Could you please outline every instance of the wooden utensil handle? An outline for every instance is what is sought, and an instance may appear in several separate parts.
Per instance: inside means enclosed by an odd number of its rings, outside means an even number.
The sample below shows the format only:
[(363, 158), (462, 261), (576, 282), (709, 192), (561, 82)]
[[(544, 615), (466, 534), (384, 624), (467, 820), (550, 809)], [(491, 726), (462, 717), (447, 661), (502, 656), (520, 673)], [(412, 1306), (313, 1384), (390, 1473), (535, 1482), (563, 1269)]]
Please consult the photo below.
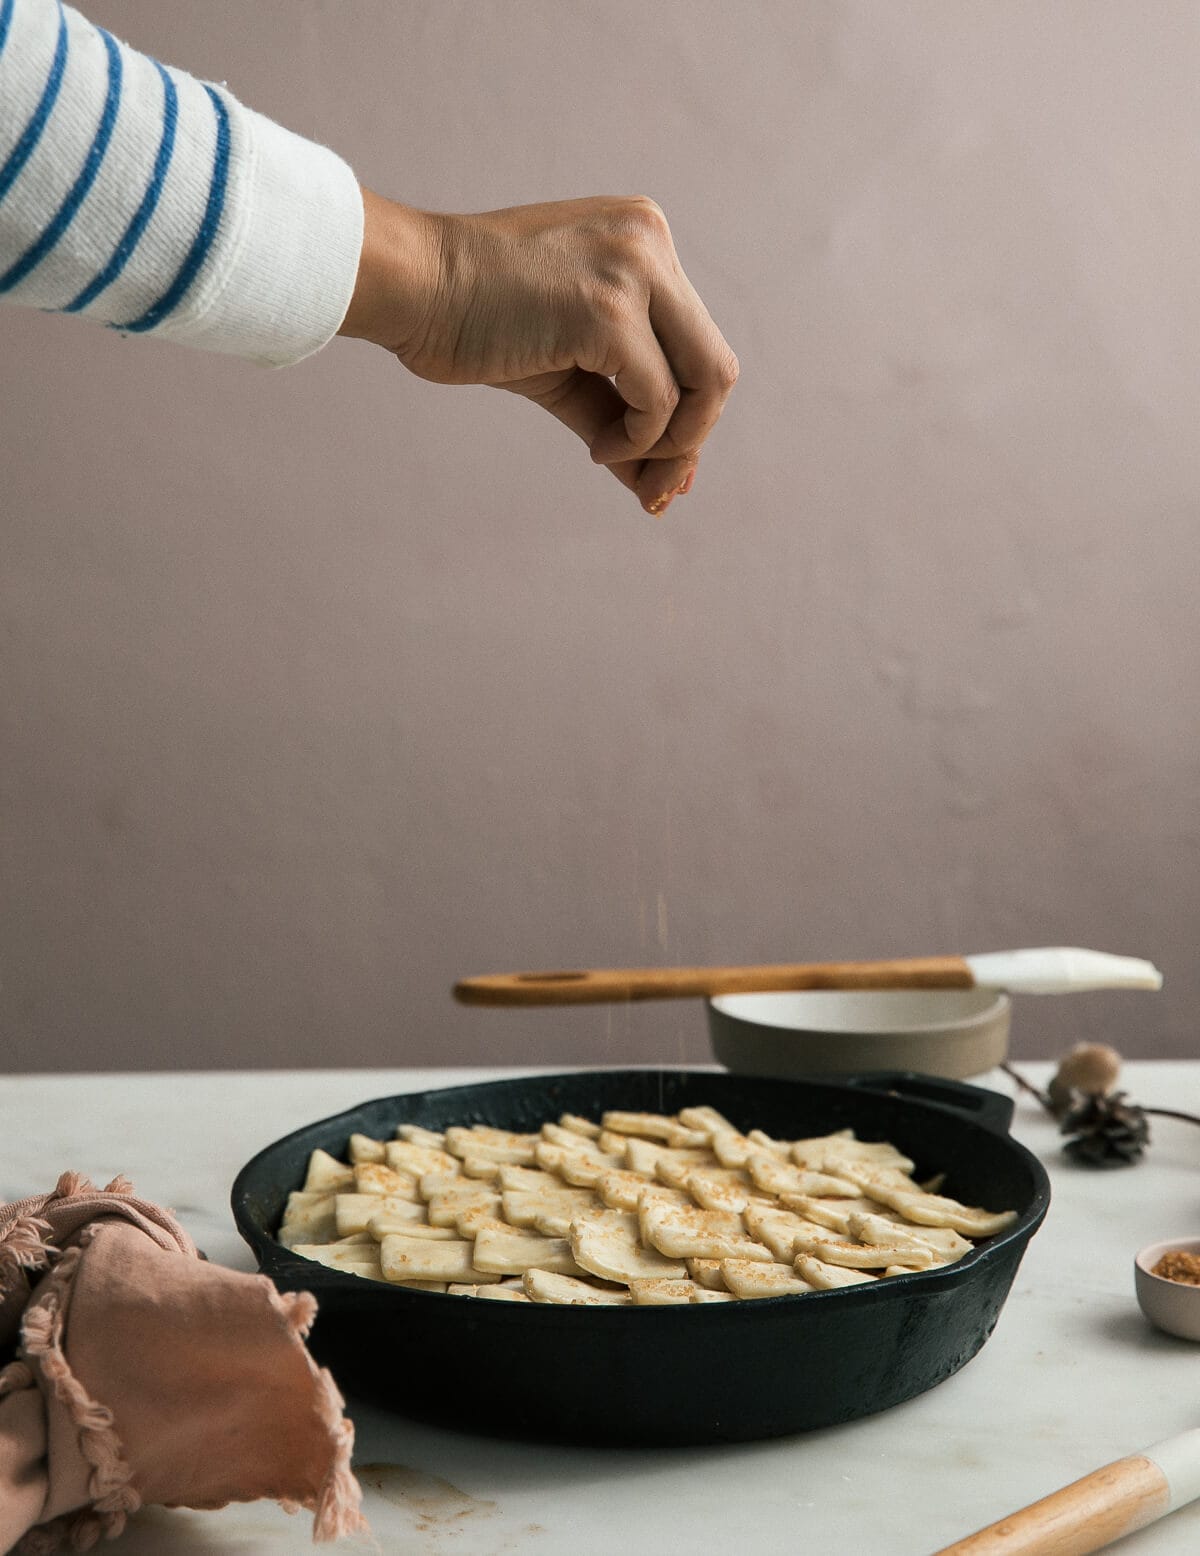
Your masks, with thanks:
[(969, 967), (962, 957), (945, 956), (881, 961), (677, 968), (609, 969), (498, 974), (467, 978), (455, 985), (454, 996), (464, 1004), (492, 1006), (568, 1005), (655, 999), (707, 997), (729, 993), (822, 989), (843, 990), (906, 988), (968, 988), (975, 984)]
[(1116, 1461), (940, 1551), (934, 1556), (1085, 1556), (1154, 1521), (1171, 1510), (1170, 1485), (1162, 1469), (1153, 1459), (1139, 1455)]

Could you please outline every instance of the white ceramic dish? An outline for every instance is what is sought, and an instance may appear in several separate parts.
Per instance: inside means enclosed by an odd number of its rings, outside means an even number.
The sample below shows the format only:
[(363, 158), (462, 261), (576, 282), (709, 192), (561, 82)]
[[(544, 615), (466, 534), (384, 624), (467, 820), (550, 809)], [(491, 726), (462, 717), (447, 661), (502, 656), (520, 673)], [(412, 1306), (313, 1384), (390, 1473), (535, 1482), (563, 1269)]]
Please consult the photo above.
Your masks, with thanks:
[(715, 1058), (734, 1073), (784, 1078), (901, 1069), (959, 1079), (982, 1074), (1002, 1061), (1007, 1054), (1011, 1012), (1009, 996), (988, 988), (958, 989), (776, 992), (716, 996), (707, 1002), (709, 1031)]
[(1175, 1238), (1148, 1245), (1136, 1255), (1134, 1269), (1137, 1300), (1145, 1316), (1157, 1327), (1169, 1333), (1185, 1339), (1200, 1341), (1200, 1286), (1168, 1279), (1152, 1274), (1153, 1267), (1165, 1253), (1179, 1251), (1200, 1255), (1200, 1236), (1188, 1238)]

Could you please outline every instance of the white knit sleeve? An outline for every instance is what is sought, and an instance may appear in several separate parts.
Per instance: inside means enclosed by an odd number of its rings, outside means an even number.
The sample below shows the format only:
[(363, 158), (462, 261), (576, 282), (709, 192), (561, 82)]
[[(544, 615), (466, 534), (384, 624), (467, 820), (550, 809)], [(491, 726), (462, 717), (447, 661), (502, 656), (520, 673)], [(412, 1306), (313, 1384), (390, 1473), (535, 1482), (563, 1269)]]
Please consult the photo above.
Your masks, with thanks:
[(292, 363), (324, 346), (342, 323), (353, 292), (362, 241), (363, 207), (353, 170), (330, 150), (295, 135), (238, 103), (227, 90), (167, 67), (119, 42), (58, 0), (0, 0), (0, 301), (81, 315), (131, 335), (155, 336), (272, 365)]

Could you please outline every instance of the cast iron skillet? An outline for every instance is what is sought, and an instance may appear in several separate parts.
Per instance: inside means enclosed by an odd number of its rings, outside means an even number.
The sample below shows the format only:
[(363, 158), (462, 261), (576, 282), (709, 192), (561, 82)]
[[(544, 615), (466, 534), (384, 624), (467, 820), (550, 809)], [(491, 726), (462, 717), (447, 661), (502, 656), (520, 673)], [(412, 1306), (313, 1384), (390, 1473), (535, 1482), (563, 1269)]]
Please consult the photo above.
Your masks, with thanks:
[[(882, 1410), (939, 1384), (972, 1358), (992, 1332), (1028, 1241), (1046, 1214), (1050, 1184), (1038, 1159), (1007, 1135), (1013, 1103), (999, 1094), (949, 1081), (903, 1074), (794, 1082), (686, 1071), (612, 1070), (515, 1079), (377, 1099), (299, 1130), (263, 1150), (239, 1172), (231, 1201), (238, 1229), (278, 1288), (312, 1290), (321, 1305), (310, 1345), (345, 1390), (410, 1416), (485, 1430), (489, 1416), (504, 1435), (592, 1442), (674, 1444), (751, 1440), (825, 1426)], [(1020, 1212), (1016, 1223), (949, 1267), (841, 1290), (733, 1304), (635, 1308), (577, 1308), (492, 1302), (388, 1287), (304, 1261), (273, 1239), (289, 1191), (302, 1185), (308, 1154), (317, 1146), (342, 1155), (351, 1131), (389, 1139), (402, 1121), (434, 1128), (475, 1121), (524, 1132), (569, 1111), (597, 1119), (608, 1108), (668, 1112), (699, 1103), (712, 1104), (738, 1125), (793, 1139), (852, 1126), (862, 1139), (889, 1139), (915, 1160), (918, 1176), (946, 1172), (945, 1192), (968, 1203)]]

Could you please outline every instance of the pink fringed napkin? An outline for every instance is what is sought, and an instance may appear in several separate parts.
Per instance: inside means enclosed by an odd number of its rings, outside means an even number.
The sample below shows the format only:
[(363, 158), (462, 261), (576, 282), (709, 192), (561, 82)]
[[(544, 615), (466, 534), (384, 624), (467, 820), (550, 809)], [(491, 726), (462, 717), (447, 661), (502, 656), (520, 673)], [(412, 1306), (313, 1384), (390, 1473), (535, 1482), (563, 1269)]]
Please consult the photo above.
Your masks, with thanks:
[(77, 1173), (64, 1173), (52, 1193), (0, 1205), (0, 1553), (41, 1556), (67, 1541), (82, 1551), (123, 1529), (127, 1515), (146, 1503), (209, 1509), (265, 1497), (314, 1512), (314, 1540), (334, 1539), (366, 1528), (359, 1509), (362, 1494), (349, 1466), (354, 1433), (331, 1375), (315, 1365), (303, 1343), (317, 1308), (309, 1293), (279, 1294), (269, 1280), (207, 1264), (170, 1213), (134, 1196), (129, 1180), (118, 1178), (101, 1191)]

